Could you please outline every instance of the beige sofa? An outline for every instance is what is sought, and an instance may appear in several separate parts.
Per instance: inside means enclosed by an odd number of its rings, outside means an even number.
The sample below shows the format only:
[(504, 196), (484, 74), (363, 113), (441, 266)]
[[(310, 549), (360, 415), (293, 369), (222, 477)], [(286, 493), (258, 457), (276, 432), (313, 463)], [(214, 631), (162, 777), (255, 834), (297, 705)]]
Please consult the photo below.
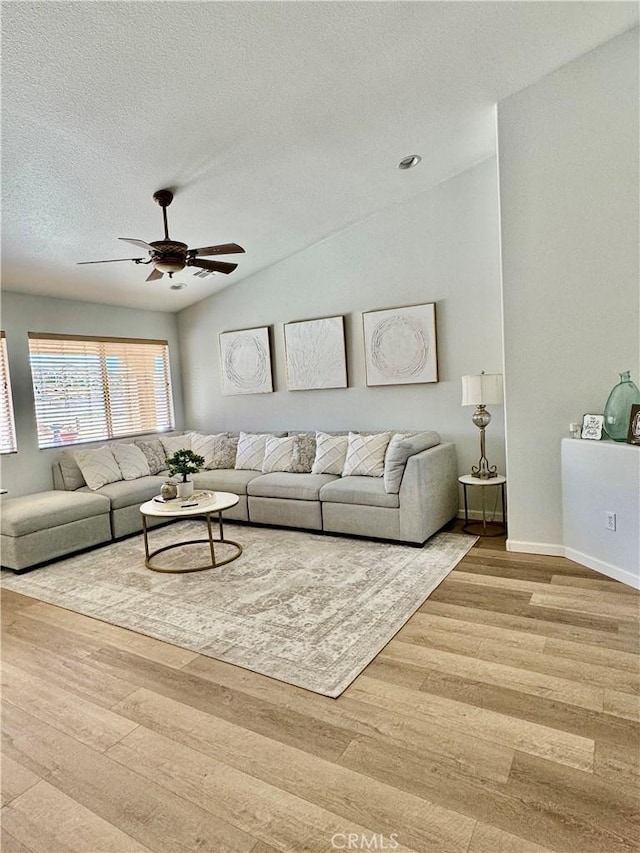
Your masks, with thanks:
[[(239, 496), (239, 503), (224, 514), (230, 520), (376, 538), (420, 545), (458, 514), (457, 468), (454, 444), (441, 442), (437, 432), (420, 433), (424, 448), (407, 457), (397, 493), (387, 491), (383, 477), (306, 473), (220, 468), (202, 470), (192, 478), (196, 489), (231, 492)], [(90, 489), (75, 459), (75, 449), (61, 452), (53, 464), (54, 491), (5, 501), (2, 524), (3, 565), (17, 571), (86, 547), (139, 532), (143, 526), (139, 506), (158, 494), (169, 472), (110, 482), (97, 489)], [(149, 523), (167, 523), (160, 519), (148, 519)]]
[[(236, 493), (240, 499), (237, 505), (225, 513), (226, 518), (247, 522), (357, 535), (421, 544), (455, 516), (458, 508), (457, 467), (454, 445), (440, 442), (438, 433), (430, 432), (427, 448), (408, 458), (398, 494), (386, 493), (382, 477), (277, 472), (264, 474), (261, 470), (237, 470), (232, 468), (204, 470), (192, 476), (195, 488)], [(169, 473), (165, 471), (157, 475), (109, 483), (96, 492), (111, 499), (112, 537), (119, 538), (141, 530), (140, 504), (158, 494)], [(53, 477), (55, 489), (89, 491), (71, 450), (66, 451), (53, 464)]]

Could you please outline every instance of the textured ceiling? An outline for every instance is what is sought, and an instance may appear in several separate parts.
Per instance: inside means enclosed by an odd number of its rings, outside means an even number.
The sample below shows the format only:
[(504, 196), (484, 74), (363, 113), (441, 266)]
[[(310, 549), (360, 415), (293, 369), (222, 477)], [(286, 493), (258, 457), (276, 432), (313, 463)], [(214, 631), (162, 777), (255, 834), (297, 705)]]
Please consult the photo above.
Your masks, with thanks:
[[(53, 2), (2, 2), (2, 288), (115, 304), (176, 311), (379, 210), (421, 192), (495, 152), (494, 103), (638, 22), (638, 4), (621, 2)], [(177, 195), (168, 212), (171, 236), (194, 246), (233, 241), (245, 246), (246, 254), (223, 259), (241, 263), (234, 274), (200, 279), (185, 271), (174, 278), (189, 285), (184, 291), (170, 292), (167, 281), (144, 283), (149, 268), (127, 263), (76, 267), (76, 261), (135, 256), (116, 239), (121, 236), (150, 240), (162, 238), (161, 211), (152, 200), (154, 190), (174, 186)], [(423, 162), (410, 172), (395, 169), (398, 159), (416, 151)], [(393, 246), (380, 246), (380, 252), (393, 253)]]

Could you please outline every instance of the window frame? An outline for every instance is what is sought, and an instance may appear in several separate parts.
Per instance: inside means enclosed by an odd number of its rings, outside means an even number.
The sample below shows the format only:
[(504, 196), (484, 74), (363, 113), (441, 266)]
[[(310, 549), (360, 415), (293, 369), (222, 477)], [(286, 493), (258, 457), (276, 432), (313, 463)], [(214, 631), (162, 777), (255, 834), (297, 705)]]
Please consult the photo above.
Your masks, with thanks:
[[(169, 346), (168, 340), (157, 339), (59, 334), (42, 332), (28, 332), (29, 358), (33, 388), (38, 447), (42, 450), (66, 448), (72, 446), (165, 432), (176, 428)], [(51, 374), (58, 368), (58, 377), (70, 374), (71, 368), (64, 364), (65, 359), (76, 369), (74, 381), (60, 384), (60, 401), (50, 406), (44, 401), (47, 383), (42, 365), (37, 360), (51, 354)], [(152, 371), (146, 369), (145, 361), (153, 365)], [(67, 430), (59, 426), (66, 418)], [(52, 352), (46, 353), (48, 341)], [(46, 424), (47, 415), (53, 424)], [(75, 424), (75, 432), (68, 427)], [(131, 406), (134, 399), (138, 406)]]
[[(0, 455), (8, 455), (18, 452), (17, 438), (13, 400), (7, 344), (5, 331), (0, 329), (0, 375), (2, 402), (0, 413)], [(5, 446), (4, 439), (6, 435), (8, 442)]]

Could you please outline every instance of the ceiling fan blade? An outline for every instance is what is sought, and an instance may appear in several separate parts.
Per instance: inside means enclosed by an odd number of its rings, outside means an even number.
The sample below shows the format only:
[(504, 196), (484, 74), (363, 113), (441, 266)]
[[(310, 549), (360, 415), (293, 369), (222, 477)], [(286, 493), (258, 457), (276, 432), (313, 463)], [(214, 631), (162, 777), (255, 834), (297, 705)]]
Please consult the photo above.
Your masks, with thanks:
[(118, 238), (118, 239), (140, 247), (145, 249), (150, 252), (154, 252), (154, 247), (144, 241), (136, 239), (128, 238)]
[(198, 258), (188, 258), (186, 264), (189, 266), (195, 266), (213, 272), (219, 272), (224, 274), (228, 274), (234, 271), (239, 265), (220, 261), (214, 261), (202, 260)]
[(221, 254), (244, 253), (245, 251), (242, 247), (235, 243), (226, 243), (212, 246), (189, 250), (189, 254), (193, 256), (207, 256)]
[(94, 261), (84, 262), (77, 262), (77, 265), (88, 264), (105, 263), (127, 261), (133, 261), (137, 263), (143, 262), (145, 258), (124, 258), (122, 259), (111, 259)]
[(163, 277), (163, 273), (160, 271), (156, 269), (154, 269), (146, 279), (146, 281), (152, 281), (160, 279)]

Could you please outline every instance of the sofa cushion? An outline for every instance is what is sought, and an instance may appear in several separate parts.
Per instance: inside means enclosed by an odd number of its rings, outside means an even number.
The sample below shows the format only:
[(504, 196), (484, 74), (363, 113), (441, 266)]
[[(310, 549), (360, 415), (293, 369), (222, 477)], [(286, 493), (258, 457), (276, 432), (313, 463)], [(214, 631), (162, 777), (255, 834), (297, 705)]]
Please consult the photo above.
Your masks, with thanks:
[(348, 435), (333, 435), (322, 432), (316, 432), (316, 454), (312, 469), (312, 474), (328, 474), (341, 475), (346, 457), (348, 442)]
[(348, 438), (348, 444), (346, 457), (342, 475), (344, 477), (357, 475), (361, 476), (382, 477), (384, 469), (385, 452), (391, 436), (388, 432), (376, 434), (364, 435), (350, 432)]
[(191, 432), (191, 448), (193, 452), (204, 457), (204, 467), (209, 469), (215, 467), (214, 462), (215, 455), (219, 448), (222, 440), (227, 438), (226, 433), (221, 433), (205, 435), (195, 432)]
[(99, 490), (98, 494), (108, 497), (111, 502), (111, 509), (115, 510), (134, 505), (139, 505), (159, 494), (164, 478), (159, 476), (149, 476), (133, 480), (114, 482), (105, 485)]
[(192, 476), (195, 487), (199, 489), (209, 489), (215, 491), (224, 491), (239, 495), (247, 495), (247, 484), (254, 479), (261, 476), (260, 472), (253, 470), (237, 470), (232, 468), (230, 469), (219, 469), (202, 471)]
[(346, 478), (341, 478), (322, 487), (320, 494), (320, 500), (326, 502), (352, 504), (382, 507), (395, 508), (399, 507), (399, 494), (388, 494), (385, 490), (382, 478), (365, 476), (351, 476)]
[(150, 475), (150, 467), (146, 457), (142, 450), (134, 444), (122, 443), (114, 442), (109, 446), (121, 471), (124, 480), (131, 480)]
[(301, 433), (294, 435), (294, 439), (292, 457), (292, 473), (311, 473), (316, 453), (316, 440), (315, 433)]
[(440, 435), (434, 431), (424, 431), (416, 433), (397, 433), (391, 439), (387, 448), (384, 465), (384, 486), (387, 493), (398, 493), (407, 461), (409, 457), (439, 444), (441, 440)]
[(292, 472), (293, 462), (292, 454), (293, 454), (294, 437), (281, 437), (267, 436), (265, 443), (265, 448), (262, 469), (262, 473), (285, 472)]
[(91, 450), (81, 450), (75, 451), (75, 458), (88, 487), (93, 490), (97, 490), (106, 484), (118, 481), (123, 479), (122, 473), (110, 448), (106, 446)]
[(72, 492), (57, 490), (5, 499), (2, 504), (1, 531), (3, 535), (17, 537), (81, 520), (90, 517), (109, 513), (109, 502), (107, 498), (90, 491)]
[(165, 452), (165, 458), (170, 456), (179, 450), (184, 449), (192, 450), (191, 441), (191, 433), (184, 433), (186, 434), (175, 436), (161, 436), (160, 439)]
[(334, 475), (298, 474), (283, 472), (278, 472), (259, 476), (251, 481), (247, 487), (247, 494), (251, 496), (260, 497), (315, 501), (319, 500), (320, 488), (338, 478)]
[(241, 432), (239, 433), (237, 453), (235, 464), (235, 468), (241, 470), (254, 470), (261, 471), (265, 452), (266, 434), (257, 434)]
[(151, 476), (158, 474), (165, 469), (165, 461), (166, 455), (162, 442), (158, 439), (152, 439), (150, 440), (139, 440), (135, 442), (136, 446), (142, 451), (146, 458), (149, 466), (149, 473)]
[(66, 450), (61, 453), (57, 460), (65, 490), (76, 490), (86, 485), (85, 479), (72, 451)]

